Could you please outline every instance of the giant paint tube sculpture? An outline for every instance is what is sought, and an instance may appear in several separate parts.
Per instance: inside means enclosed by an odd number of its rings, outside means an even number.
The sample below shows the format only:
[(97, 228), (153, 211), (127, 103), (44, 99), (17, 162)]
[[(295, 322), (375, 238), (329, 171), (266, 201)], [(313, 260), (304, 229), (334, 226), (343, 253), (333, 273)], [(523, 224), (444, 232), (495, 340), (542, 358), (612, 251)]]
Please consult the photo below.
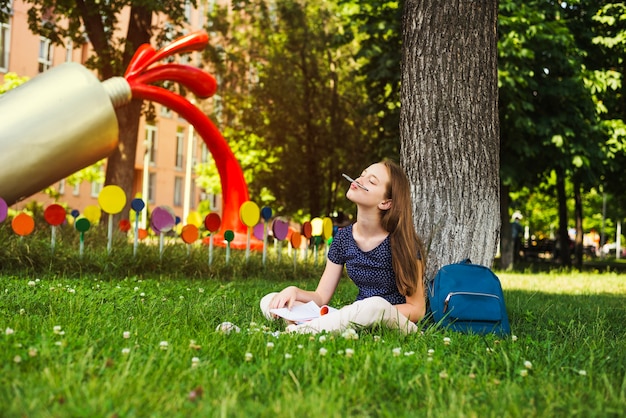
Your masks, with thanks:
[(147, 43), (138, 49), (129, 66), (124, 77), (115, 77), (100, 83), (94, 75), (79, 64), (67, 63), (54, 68), (0, 97), (0, 114), (2, 118), (0, 129), (0, 196), (10, 205), (23, 198), (31, 195), (71, 174), (108, 156), (118, 144), (119, 130), (114, 108), (128, 104), (132, 98), (157, 102), (178, 113), (194, 126), (214, 157), (220, 178), (223, 198), (222, 231), (231, 230), (237, 234), (236, 246), (245, 246), (246, 229), (239, 219), (239, 207), (249, 199), (247, 186), (241, 168), (225, 140), (211, 120), (186, 99), (151, 83), (168, 80), (179, 83), (201, 98), (212, 97), (217, 87), (214, 77), (192, 66), (173, 64), (157, 64), (161, 60), (177, 53), (201, 50), (207, 45), (208, 35), (200, 30), (180, 38), (157, 52)]

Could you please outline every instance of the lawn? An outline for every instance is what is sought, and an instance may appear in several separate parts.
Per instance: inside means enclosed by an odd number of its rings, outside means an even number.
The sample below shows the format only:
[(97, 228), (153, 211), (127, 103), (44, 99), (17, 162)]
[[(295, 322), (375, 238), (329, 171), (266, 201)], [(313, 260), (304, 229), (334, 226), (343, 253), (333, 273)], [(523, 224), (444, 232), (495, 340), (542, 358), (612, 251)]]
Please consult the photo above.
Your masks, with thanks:
[[(281, 333), (282, 323), (265, 321), (257, 307), (261, 295), (292, 283), (314, 288), (321, 266), (299, 265), (294, 279), (289, 259), (280, 268), (257, 265), (239, 268), (242, 277), (209, 278), (151, 274), (119, 277), (105, 273), (59, 274), (52, 271), (0, 273), (0, 417), (241, 417), (260, 416), (313, 417), (378, 416), (487, 417), (570, 416), (589, 417), (623, 416), (626, 406), (626, 277), (613, 273), (499, 273), (504, 289), (513, 335), (504, 339), (461, 334), (425, 327), (421, 335), (402, 336), (392, 331), (377, 329), (313, 337)], [(345, 279), (332, 303), (339, 306), (354, 299), (356, 289)], [(233, 324), (231, 332), (223, 332), (219, 326), (225, 321)], [(245, 260), (235, 259), (233, 263), (246, 264)]]

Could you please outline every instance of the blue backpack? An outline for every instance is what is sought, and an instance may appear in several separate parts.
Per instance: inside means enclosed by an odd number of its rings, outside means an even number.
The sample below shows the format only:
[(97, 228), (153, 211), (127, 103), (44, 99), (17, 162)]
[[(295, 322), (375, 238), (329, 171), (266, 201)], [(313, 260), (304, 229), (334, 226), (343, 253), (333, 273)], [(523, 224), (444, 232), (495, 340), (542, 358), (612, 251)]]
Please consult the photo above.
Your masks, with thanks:
[(502, 336), (510, 334), (510, 326), (506, 309), (500, 280), (488, 267), (472, 263), (467, 259), (457, 263), (444, 266), (439, 270), (435, 277), (428, 285), (428, 297), (432, 318), (437, 325), (456, 331), (464, 333), (487, 334), (492, 333)]

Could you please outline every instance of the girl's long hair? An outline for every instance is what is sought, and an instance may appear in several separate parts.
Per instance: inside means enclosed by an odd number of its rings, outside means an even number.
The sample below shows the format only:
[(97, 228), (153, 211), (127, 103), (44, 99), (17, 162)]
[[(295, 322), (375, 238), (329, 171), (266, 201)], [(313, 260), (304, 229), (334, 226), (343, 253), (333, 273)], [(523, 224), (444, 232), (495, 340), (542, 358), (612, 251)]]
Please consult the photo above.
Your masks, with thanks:
[(387, 186), (386, 198), (391, 200), (391, 208), (381, 212), (381, 226), (390, 233), (390, 239), (393, 269), (396, 277), (396, 282), (399, 292), (406, 296), (411, 296), (417, 291), (424, 293), (424, 277), (426, 256), (422, 242), (415, 230), (413, 219), (413, 213), (409, 180), (403, 169), (393, 161), (385, 160), (381, 162), (388, 168), (390, 180)]

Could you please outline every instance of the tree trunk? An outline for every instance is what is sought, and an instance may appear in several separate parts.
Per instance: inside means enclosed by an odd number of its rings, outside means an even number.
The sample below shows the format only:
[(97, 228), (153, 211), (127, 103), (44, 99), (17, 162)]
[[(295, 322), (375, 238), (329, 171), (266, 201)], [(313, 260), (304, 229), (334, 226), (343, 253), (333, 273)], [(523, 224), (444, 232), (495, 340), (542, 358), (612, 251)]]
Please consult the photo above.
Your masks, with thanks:
[[(119, 185), (126, 193), (127, 200), (125, 209), (118, 215), (122, 218), (128, 218), (130, 210), (130, 204), (134, 196), (132, 195), (135, 170), (135, 160), (137, 148), (138, 133), (142, 104), (141, 100), (133, 100), (130, 104), (117, 110), (117, 114), (120, 134), (118, 146), (108, 159), (107, 164), (105, 185)], [(132, 6), (131, 11), (131, 17), (128, 27), (123, 59), (124, 66), (128, 65), (137, 48), (143, 44), (150, 43), (152, 35), (151, 27), (152, 11), (140, 6)], [(142, 199), (147, 200), (146, 195)]]
[(514, 257), (514, 243), (512, 237), (512, 231), (511, 224), (508, 212), (510, 202), (509, 195), (509, 186), (503, 185), (501, 183), (500, 196), (500, 217), (501, 223), (500, 248), (500, 269), (505, 270), (509, 270), (513, 267)]
[(557, 194), (559, 218), (559, 234), (558, 238), (559, 246), (559, 256), (562, 267), (571, 267), (570, 246), (570, 241), (568, 231), (568, 226), (567, 205), (565, 187), (564, 170), (560, 169), (556, 169), (557, 179)]
[(468, 258), (475, 263), (491, 266), (496, 252), (500, 228), (499, 203), (499, 142), (497, 72), (497, 0), (440, 2), (435, 0), (418, 1), (406, 0), (403, 18), (402, 99), (400, 128), (401, 138), (401, 162), (411, 180), (417, 231), (423, 239), (428, 251), (427, 277), (431, 278), (442, 265)]
[(583, 217), (582, 194), (581, 185), (580, 181), (574, 179), (575, 213), (576, 236), (575, 241), (575, 265), (578, 269), (582, 269), (583, 261), (583, 232)]

